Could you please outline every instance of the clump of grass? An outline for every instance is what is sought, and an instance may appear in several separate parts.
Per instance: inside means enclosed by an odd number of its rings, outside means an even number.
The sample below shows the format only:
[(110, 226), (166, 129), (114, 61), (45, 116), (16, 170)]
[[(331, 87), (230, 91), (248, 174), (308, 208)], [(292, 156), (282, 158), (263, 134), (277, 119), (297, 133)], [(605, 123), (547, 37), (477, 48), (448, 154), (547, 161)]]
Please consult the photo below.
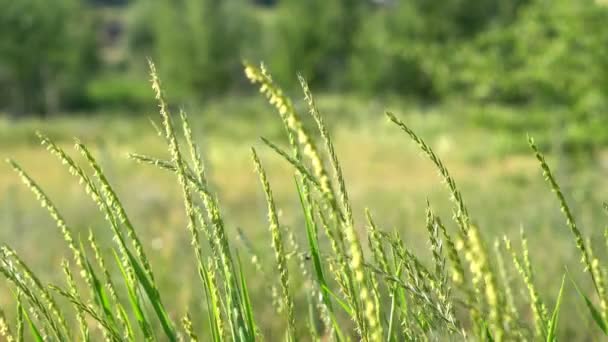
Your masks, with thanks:
[[(330, 133), (305, 79), (299, 76), (308, 112), (319, 133), (310, 132), (292, 102), (274, 81), (266, 68), (245, 64), (245, 73), (277, 111), (285, 129), (290, 153), (264, 138), (263, 143), (293, 166), (296, 195), (301, 205), (307, 247), (296, 241), (294, 227), (288, 230), (281, 225), (269, 180), (256, 151), (252, 150), (253, 161), (266, 198), (270, 236), (268, 247), (274, 254), (275, 268), (262, 265), (253, 247), (246, 243), (256, 269), (268, 283), (269, 290), (279, 283), (281, 292), (275, 296), (286, 317), (277, 317), (284, 327), (286, 340), (385, 341), (462, 339), (498, 341), (533, 338), (556, 341), (560, 305), (564, 287), (563, 280), (552, 315), (547, 310), (545, 294), (537, 288), (524, 232), (520, 257), (506, 237), (503, 244), (495, 243), (494, 254), (488, 251), (485, 233), (469, 213), (461, 192), (445, 164), (428, 144), (394, 114), (387, 113), (388, 118), (414, 142), (436, 167), (454, 205), (455, 228), (448, 226), (428, 205), (419, 213), (425, 217), (430, 246), (430, 260), (416, 256), (397, 232), (388, 232), (379, 227), (369, 211), (365, 211), (366, 223), (356, 222), (345, 179)], [(159, 136), (167, 145), (168, 157), (156, 157), (133, 153), (131, 159), (175, 174), (182, 195), (186, 221), (184, 232), (189, 235), (202, 297), (205, 319), (193, 319), (189, 309), (164, 305), (168, 294), (161, 291), (137, 228), (131, 221), (124, 206), (92, 152), (78, 141), (74, 148), (85, 160), (79, 163), (50, 139), (40, 134), (41, 143), (75, 176), (107, 222), (114, 244), (100, 246), (92, 229), (85, 245), (42, 188), (14, 160), (7, 161), (54, 220), (72, 256), (73, 262), (65, 260), (61, 263), (66, 285), (47, 284), (31, 270), (24, 259), (7, 246), (0, 247), (0, 271), (15, 294), (16, 317), (7, 317), (0, 308), (0, 334), (6, 341), (22, 341), (28, 333), (35, 340), (169, 340), (251, 341), (264, 339), (263, 322), (274, 318), (260, 317), (248, 290), (250, 281), (233, 246), (232, 233), (225, 224), (220, 203), (207, 177), (203, 158), (185, 111), (172, 116), (154, 65), (150, 62), (152, 85), (159, 107), (160, 117)], [(594, 296), (588, 296), (579, 290), (591, 316), (601, 330), (608, 334), (608, 311), (604, 265), (588, 247), (560, 188), (541, 152), (530, 139), (530, 145), (551, 188), (555, 193), (596, 291)], [(504, 261), (506, 255), (510, 256), (528, 294), (532, 319), (516, 308), (510, 274)], [(299, 283), (298, 272), (306, 280)]]

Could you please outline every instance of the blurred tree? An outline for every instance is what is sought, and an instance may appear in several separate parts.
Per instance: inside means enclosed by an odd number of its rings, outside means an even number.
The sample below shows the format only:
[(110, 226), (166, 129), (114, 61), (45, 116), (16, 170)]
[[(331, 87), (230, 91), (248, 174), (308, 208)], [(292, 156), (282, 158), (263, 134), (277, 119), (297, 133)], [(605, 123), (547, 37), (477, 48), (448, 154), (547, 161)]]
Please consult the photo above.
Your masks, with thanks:
[(436, 42), (431, 39), (423, 39), (420, 35), (424, 30), (423, 18), (411, 1), (399, 1), (380, 6), (369, 15), (358, 34), (354, 52), (350, 58), (350, 76), (353, 87), (369, 94), (390, 92), (405, 95), (412, 95), (429, 98), (437, 96), (437, 90), (433, 78), (433, 69), (436, 59), (431, 54)]
[(537, 0), (524, 14), (514, 30), (516, 57), (521, 64), (520, 76), (515, 83), (526, 87), (527, 94), (533, 96), (534, 100), (548, 106), (565, 108), (570, 118), (563, 118), (565, 124), (563, 137), (566, 147), (587, 145), (587, 147), (608, 143), (608, 133), (605, 128), (608, 124), (608, 8), (593, 0), (581, 0), (574, 2), (564, 0), (548, 1)]
[(447, 0), (440, 2), (420, 0), (402, 1), (410, 3), (420, 17), (417, 24), (418, 28), (417, 32), (421, 39), (429, 39), (435, 41), (444, 42), (457, 39), (465, 39), (474, 37), (491, 26), (508, 24), (514, 20), (521, 5), (527, 3), (529, 0)]
[(507, 101), (538, 101), (561, 105), (575, 105), (589, 97), (606, 97), (605, 88), (608, 83), (608, 7), (598, 5), (595, 0), (583, 0), (575, 2), (564, 0), (547, 1), (543, 0), (535, 0), (521, 10), (517, 19), (510, 27), (488, 30), (482, 34), (458, 55), (458, 85), (462, 91), (463, 84), (477, 98)]
[(87, 0), (91, 3), (97, 5), (116, 6), (122, 6), (127, 4), (132, 0)]
[[(0, 108), (16, 113), (46, 113), (85, 104), (102, 105), (106, 102), (145, 102), (142, 92), (124, 81), (136, 82), (145, 75), (144, 58), (150, 56), (158, 63), (162, 78), (176, 101), (226, 94), (242, 81), (240, 58), (267, 61), (276, 78), (285, 85), (294, 85), (295, 72), (301, 72), (316, 89), (337, 90), (353, 89), (369, 94), (393, 93), (431, 100), (452, 96), (464, 96), (470, 101), (499, 101), (513, 104), (535, 102), (572, 109), (584, 120), (595, 122), (604, 115), (608, 100), (608, 9), (603, 0), (446, 0), (439, 3), (426, 0), (120, 0), (55, 0), (51, 6), (44, 0), (0, 0), (0, 88)], [(96, 75), (102, 30), (96, 30), (93, 16), (101, 17), (109, 12), (118, 24), (103, 28), (110, 38), (125, 30), (129, 38), (128, 57), (113, 65), (105, 60), (103, 75)], [(109, 9), (92, 4), (124, 3), (128, 6)], [(118, 43), (116, 50), (124, 57), (124, 46)]]
[(458, 51), (464, 49), (472, 41), (490, 29), (503, 30), (514, 22), (517, 17), (518, 11), (528, 0), (448, 0), (441, 2), (431, 2), (423, 0), (395, 0), (382, 2), (368, 15), (356, 41), (356, 50), (352, 56), (350, 73), (353, 86), (370, 93), (380, 90), (421, 97), (427, 99), (436, 99), (451, 92), (450, 85), (453, 74), (451, 69)]
[(275, 0), (253, 0), (254, 3), (264, 6), (273, 6), (275, 5), (277, 1)]
[(608, 143), (608, 134), (604, 128), (608, 123), (608, 37), (608, 7), (595, 0), (582, 0), (574, 2), (566, 0), (535, 0), (521, 9), (517, 18), (508, 28), (492, 29), (485, 32), (456, 54), (451, 67), (453, 71), (451, 88), (463, 95), (467, 95), (473, 100), (514, 103), (533, 103), (546, 108), (553, 108), (557, 114), (553, 119), (563, 124), (563, 139), (566, 146), (576, 146)]
[(278, 12), (278, 18), (274, 31), (273, 39), (276, 43), (270, 49), (271, 54), (267, 58), (276, 77), (283, 81), (293, 80), (296, 72), (301, 72), (313, 86), (334, 87), (344, 85), (346, 68), (354, 47), (356, 38), (365, 14), (365, 10), (370, 8), (370, 3), (365, 0), (335, 0), (331, 1), (321, 0), (281, 0), (276, 8)]
[(153, 6), (152, 35), (147, 37), (140, 32), (140, 42), (148, 40), (153, 46), (153, 55), (167, 84), (178, 96), (193, 95), (200, 98), (224, 93), (235, 84), (237, 79), (241, 79), (241, 56), (247, 32), (251, 25), (247, 18), (247, 7), (252, 5), (247, 0), (155, 0)]
[(1, 100), (0, 106), (5, 107), (14, 114), (35, 113), (44, 115), (63, 107), (77, 106), (83, 103), (83, 83), (92, 76), (96, 66), (95, 41), (92, 18), (79, 0), (57, 0), (50, 4), (44, 0), (0, 0), (0, 75), (0, 84), (6, 85), (7, 93)]

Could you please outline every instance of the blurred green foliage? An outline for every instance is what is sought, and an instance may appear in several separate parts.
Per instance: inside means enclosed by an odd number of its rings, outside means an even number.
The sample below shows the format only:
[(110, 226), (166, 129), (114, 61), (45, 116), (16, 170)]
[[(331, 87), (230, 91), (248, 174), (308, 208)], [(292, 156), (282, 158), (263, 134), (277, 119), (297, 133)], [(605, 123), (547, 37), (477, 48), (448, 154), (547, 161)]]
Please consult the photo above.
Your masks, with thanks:
[(361, 25), (372, 12), (367, 3), (359, 0), (337, 0), (333, 1), (317, 0), (306, 1), (294, 0), (282, 0), (276, 8), (276, 22), (269, 32), (270, 38), (274, 44), (265, 58), (270, 64), (274, 75), (285, 83), (293, 83), (286, 80), (292, 80), (296, 72), (300, 72), (310, 80), (312, 86), (326, 88), (350, 88), (345, 78), (350, 57), (353, 53), (355, 44), (358, 38)]
[(96, 42), (93, 14), (80, 0), (56, 0), (51, 4), (44, 0), (0, 0), (0, 66), (0, 108), (6, 108), (15, 113), (38, 113), (43, 114), (61, 109), (75, 107), (84, 105), (82, 98), (83, 85), (95, 75), (98, 66), (95, 48)]
[(153, 0), (147, 4), (152, 13), (145, 18), (151, 22), (152, 38), (152, 56), (161, 65), (164, 78), (175, 94), (181, 98), (190, 97), (207, 98), (212, 95), (224, 94), (233, 87), (241, 70), (240, 63), (247, 31), (251, 24), (247, 22), (246, 10), (247, 2), (238, 0)]
[[(525, 118), (527, 109), (542, 109), (542, 126), (561, 127), (567, 145), (608, 144), (608, 134), (599, 128), (607, 124), (608, 49), (608, 5), (602, 0), (449, 0), (438, 2), (423, 0), (281, 0), (264, 2), (248, 0), (155, 0), (111, 1), (56, 0), (52, 6), (41, 0), (0, 0), (0, 86), (9, 91), (0, 92), (0, 110), (16, 114), (45, 113), (74, 109), (143, 108), (150, 103), (143, 91), (145, 72), (145, 57), (156, 61), (171, 97), (180, 103), (193, 103), (224, 95), (232, 95), (250, 91), (240, 73), (240, 60), (265, 61), (281, 85), (293, 85), (296, 72), (303, 74), (317, 91), (356, 94), (364, 98), (407, 97), (419, 103), (435, 103), (453, 99), (476, 106), (492, 104), (512, 106)], [(519, 120), (499, 115), (477, 121), (493, 126), (507, 125)]]

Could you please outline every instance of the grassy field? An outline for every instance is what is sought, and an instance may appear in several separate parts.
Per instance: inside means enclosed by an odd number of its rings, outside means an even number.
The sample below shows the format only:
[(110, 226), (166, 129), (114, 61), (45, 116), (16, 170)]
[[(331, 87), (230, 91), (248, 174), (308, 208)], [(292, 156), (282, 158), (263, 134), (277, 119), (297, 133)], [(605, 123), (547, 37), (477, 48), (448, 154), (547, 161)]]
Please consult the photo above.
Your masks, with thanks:
[[(431, 145), (442, 159), (459, 185), (473, 220), (479, 226), (490, 246), (504, 235), (517, 241), (520, 229), (524, 229), (529, 239), (530, 254), (536, 270), (536, 281), (544, 300), (552, 307), (567, 266), (572, 277), (587, 290), (591, 288), (578, 261), (579, 257), (556, 200), (545, 182), (533, 153), (526, 150), (526, 132), (479, 126), (480, 108), (468, 108), (460, 104), (424, 108), (396, 100), (384, 104), (356, 100), (348, 96), (327, 95), (319, 97), (319, 107), (328, 120), (347, 183), (355, 215), (355, 228), (362, 233), (365, 229), (364, 209), (369, 207), (380, 227), (397, 231), (415, 253), (430, 262), (431, 255), (424, 223), (427, 199), (452, 230), (450, 198), (435, 168), (403, 133), (387, 122), (382, 110), (391, 109)], [(130, 160), (127, 153), (137, 152), (168, 159), (165, 142), (156, 134), (146, 115), (135, 116), (119, 113), (93, 115), (57, 116), (45, 121), (30, 119), (15, 121), (0, 118), (0, 158), (14, 158), (36, 179), (58, 206), (68, 222), (85, 239), (89, 228), (98, 232), (102, 242), (111, 240), (111, 234), (96, 208), (65, 168), (39, 144), (34, 132), (40, 129), (68, 151), (72, 151), (73, 136), (85, 143), (98, 158), (135, 224), (157, 274), (159, 287), (167, 302), (169, 313), (179, 319), (182, 308), (190, 308), (194, 321), (203, 322), (201, 296), (189, 241), (180, 189), (173, 175)], [(293, 168), (259, 141), (262, 135), (285, 147), (286, 139), (275, 113), (259, 99), (233, 98), (188, 111), (209, 169), (212, 189), (219, 196), (230, 240), (245, 264), (255, 255), (266, 266), (274, 261), (266, 219), (266, 203), (250, 158), (250, 146), (256, 147), (268, 173), (282, 224), (291, 227), (298, 244), (305, 245), (305, 229), (294, 181)], [(62, 283), (63, 275), (55, 269), (68, 253), (54, 224), (7, 164), (0, 164), (0, 241), (12, 245), (45, 281)], [(602, 233), (607, 219), (602, 210), (602, 201), (608, 198), (608, 153), (598, 148), (592, 156), (556, 153), (560, 132), (549, 129), (532, 131), (538, 135), (544, 150), (554, 149), (548, 159), (585, 235), (598, 255), (605, 255)], [(285, 321), (273, 318), (272, 293), (278, 282), (256, 272), (253, 267), (246, 267), (253, 304), (264, 336), (269, 341), (283, 335)], [(558, 334), (563, 340), (598, 338), (599, 332), (571, 284), (567, 281)], [(511, 281), (521, 317), (531, 317), (524, 286), (513, 269)], [(0, 285), (0, 307), (11, 313), (12, 297), (6, 288)], [(304, 315), (306, 299), (296, 294), (296, 310)], [(294, 265), (291, 272), (299, 279), (298, 268)], [(289, 263), (298, 264), (293, 254)], [(158, 122), (156, 113), (149, 117)]]

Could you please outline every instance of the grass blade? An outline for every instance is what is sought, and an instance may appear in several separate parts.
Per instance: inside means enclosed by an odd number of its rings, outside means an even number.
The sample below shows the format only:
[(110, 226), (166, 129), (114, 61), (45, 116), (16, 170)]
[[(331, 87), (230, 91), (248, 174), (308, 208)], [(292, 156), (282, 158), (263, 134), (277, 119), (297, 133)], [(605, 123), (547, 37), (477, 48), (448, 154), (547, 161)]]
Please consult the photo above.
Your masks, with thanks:
[(327, 310), (331, 320), (333, 328), (337, 335), (339, 341), (345, 340), (339, 325), (337, 322), (332, 304), (327, 289), (328, 287), (323, 270), (318, 242), (316, 223), (314, 222), (311, 205), (307, 200), (303, 192), (296, 179), (295, 182), (303, 212), (304, 212), (307, 239), (309, 244), (311, 259), (312, 259), (317, 282), (322, 292), (321, 293), (322, 300)]
[(129, 276), (123, 266), (118, 255), (113, 250), (113, 254), (126, 286), (130, 305), (132, 310), (146, 340), (152, 339), (152, 331), (150, 327), (147, 319), (141, 307), (139, 299), (132, 281), (130, 281)]
[(556, 304), (547, 329), (547, 337), (546, 341), (551, 342), (556, 341), (556, 336), (555, 334), (558, 322), (559, 316), (560, 307), (561, 305), (566, 276), (564, 275), (562, 278), (562, 282), (560, 288)]
[(240, 258), (237, 253), (237, 261), (239, 268), (239, 276), (241, 285), (241, 289), (243, 301), (242, 306), (243, 306), (243, 310), (245, 314), (246, 321), (249, 326), (249, 331), (255, 332), (256, 330), (254, 319), (253, 308), (251, 302), (245, 277), (243, 273), (243, 270)]
[(588, 309), (593, 319), (597, 326), (601, 329), (604, 334), (608, 336), (608, 329), (607, 325), (602, 316), (600, 312), (595, 306), (592, 302), (580, 289), (574, 280), (571, 277), (570, 279), (579, 295), (583, 298)]
[(26, 320), (31, 333), (35, 341), (40, 342), (44, 342), (44, 340), (39, 330), (36, 326), (35, 323), (31, 320), (29, 315), (25, 309), (21, 308), (21, 314), (25, 317), (25, 321)]

